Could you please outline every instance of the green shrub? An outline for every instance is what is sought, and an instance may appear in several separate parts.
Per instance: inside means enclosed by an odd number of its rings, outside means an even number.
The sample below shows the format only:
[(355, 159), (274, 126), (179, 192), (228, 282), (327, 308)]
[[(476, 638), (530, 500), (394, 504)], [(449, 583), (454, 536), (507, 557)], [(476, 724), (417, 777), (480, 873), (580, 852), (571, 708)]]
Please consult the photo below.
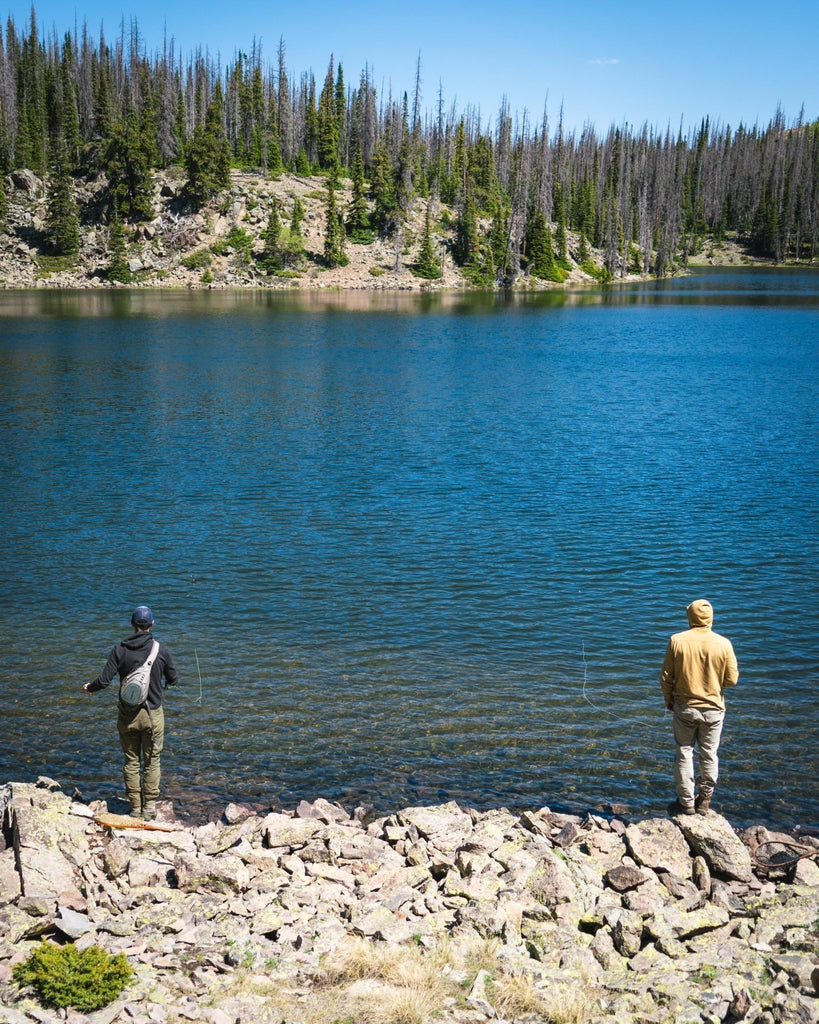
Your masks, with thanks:
[(116, 999), (132, 976), (132, 971), (123, 954), (111, 956), (95, 945), (79, 952), (74, 944), (60, 946), (43, 941), (27, 959), (13, 968), (13, 979), (17, 984), (33, 986), (44, 1003), (61, 1008), (72, 1007), (84, 1013), (95, 1011)]
[(211, 284), (214, 280), (214, 275), (210, 269), (206, 269), (201, 276), (201, 282), (204, 284)]
[(602, 284), (606, 284), (612, 282), (612, 276), (608, 269), (604, 266), (599, 266), (590, 260), (580, 263), (580, 269), (590, 276), (594, 278)]
[(189, 270), (202, 269), (209, 267), (212, 261), (210, 252), (205, 247), (194, 251), (183, 257), (181, 261), (183, 266)]
[(46, 277), (51, 274), (73, 269), (77, 262), (76, 257), (63, 255), (38, 255), (35, 260), (39, 270), (39, 276)]

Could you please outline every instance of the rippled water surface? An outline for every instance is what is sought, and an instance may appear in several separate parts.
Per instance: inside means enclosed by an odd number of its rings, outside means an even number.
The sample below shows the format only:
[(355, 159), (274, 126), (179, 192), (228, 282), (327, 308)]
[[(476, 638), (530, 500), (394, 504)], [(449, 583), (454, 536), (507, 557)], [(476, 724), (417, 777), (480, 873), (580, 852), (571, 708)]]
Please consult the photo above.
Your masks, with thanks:
[(671, 726), (656, 681), (669, 633), (685, 628), (684, 605), (707, 596), (740, 658), (740, 686), (729, 695), (718, 806), (735, 821), (819, 825), (816, 703), (819, 618), (817, 575), (817, 369), (819, 345), (819, 274), (722, 272), (627, 289), (525, 298), (153, 293), (0, 293), (0, 516), (3, 736), (0, 781), (48, 774), (94, 798), (121, 791), (114, 690), (84, 698), (78, 686), (96, 675), (139, 601), (154, 607), (157, 633), (173, 650), (184, 686), (168, 695), (164, 788), (184, 814), (238, 799), (286, 804), (318, 795), (384, 810), (453, 798), (468, 804), (585, 809), (616, 802), (636, 814), (663, 813), (673, 795)]

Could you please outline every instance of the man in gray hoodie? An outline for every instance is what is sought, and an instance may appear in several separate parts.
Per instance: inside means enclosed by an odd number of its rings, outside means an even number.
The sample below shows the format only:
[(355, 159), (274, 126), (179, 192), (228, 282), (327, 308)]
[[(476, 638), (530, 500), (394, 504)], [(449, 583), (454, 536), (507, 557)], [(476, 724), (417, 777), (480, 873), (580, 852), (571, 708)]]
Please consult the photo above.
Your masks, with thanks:
[[(731, 642), (726, 638), (712, 631), (713, 609), (708, 600), (695, 600), (686, 609), (690, 629), (672, 636), (668, 645), (660, 677), (666, 707), (674, 713), (674, 734), (676, 746), (675, 775), (679, 812), (707, 814), (718, 777), (718, 750), (725, 714), (724, 688), (736, 685), (738, 678), (737, 662)], [(693, 761), (695, 744), (699, 746), (700, 788), (695, 802), (694, 768)]]

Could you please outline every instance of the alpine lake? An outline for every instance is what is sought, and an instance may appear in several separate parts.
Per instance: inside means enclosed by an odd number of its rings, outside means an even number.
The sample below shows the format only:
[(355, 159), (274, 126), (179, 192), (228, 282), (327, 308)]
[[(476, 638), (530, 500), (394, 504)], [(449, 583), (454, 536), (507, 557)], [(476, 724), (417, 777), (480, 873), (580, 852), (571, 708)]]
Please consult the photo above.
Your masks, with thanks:
[(660, 282), (523, 295), (332, 292), (0, 291), (0, 622), (1, 782), (50, 776), (92, 800), (122, 794), (115, 688), (87, 697), (79, 686), (96, 676), (139, 602), (154, 608), (157, 635), (173, 652), (181, 686), (167, 692), (163, 790), (180, 816), (202, 821), (232, 801), (287, 807), (318, 796), (380, 812), (454, 799), (466, 806), (664, 814), (674, 795), (672, 725), (657, 680), (669, 634), (686, 628), (685, 605), (699, 596), (713, 601), (716, 630), (731, 638), (739, 660), (740, 684), (729, 692), (715, 808), (737, 824), (819, 827), (819, 576), (818, 487), (819, 269), (721, 269)]

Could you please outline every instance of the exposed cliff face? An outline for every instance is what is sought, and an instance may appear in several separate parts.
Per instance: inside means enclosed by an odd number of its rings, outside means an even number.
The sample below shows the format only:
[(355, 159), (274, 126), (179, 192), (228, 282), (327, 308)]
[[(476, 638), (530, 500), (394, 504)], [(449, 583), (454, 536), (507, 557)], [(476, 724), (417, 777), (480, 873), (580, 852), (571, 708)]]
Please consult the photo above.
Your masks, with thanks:
[(793, 857), (792, 837), (751, 829), (740, 837), (719, 814), (638, 821), (555, 814), (546, 808), (517, 815), (503, 809), (479, 813), (454, 805), (409, 808), (376, 820), (319, 799), (292, 812), (261, 814), (231, 804), (220, 821), (192, 828), (174, 821), (170, 804), (162, 805), (165, 830), (113, 829), (94, 821), (107, 807), (73, 801), (49, 779), (33, 784), (9, 783), (0, 792), (7, 847), (0, 855), (0, 1001), (11, 1024), (45, 1019), (30, 995), (11, 983), (11, 970), (42, 937), (124, 953), (137, 973), (121, 1000), (89, 1019), (102, 1020), (328, 1022), (346, 1018), (376, 1022), (435, 1019), (466, 1024), (489, 1018), (654, 1024), (743, 1021), (770, 1024), (817, 1021), (819, 921), (819, 839), (800, 837), (801, 859), (775, 873), (761, 868), (752, 852), (763, 841), (767, 856)]
[[(135, 287), (240, 288), (451, 289), (467, 287), (467, 279), (446, 250), (453, 234), (452, 228), (438, 226), (433, 240), (442, 257), (442, 278), (430, 282), (411, 272), (417, 260), (425, 224), (427, 199), (415, 199), (400, 239), (378, 239), (367, 245), (346, 242), (347, 266), (329, 269), (323, 262), (325, 219), (325, 178), (285, 175), (275, 180), (234, 170), (230, 188), (202, 210), (195, 210), (184, 200), (182, 171), (169, 171), (154, 174), (153, 221), (125, 227), (127, 256)], [(5, 232), (0, 231), (0, 287), (94, 288), (111, 286), (106, 276), (110, 258), (110, 214), (103, 178), (76, 183), (75, 193), (81, 216), (81, 253), (71, 260), (49, 258), (46, 235), (47, 205), (46, 184), (29, 170), (16, 170), (4, 180), (9, 205)], [(280, 275), (268, 274), (255, 260), (264, 247), (263, 235), (274, 198), (278, 202), (282, 223), (286, 228), (297, 195), (306, 211), (302, 225), (304, 259)], [(231, 232), (238, 228), (251, 236), (249, 260), (244, 249), (229, 244)], [(350, 182), (345, 179), (339, 190), (338, 205), (342, 209), (350, 202)], [(569, 283), (590, 282), (591, 278), (576, 266), (568, 277)], [(532, 288), (555, 288), (555, 284), (525, 278), (518, 282)], [(433, 202), (433, 215), (448, 214), (447, 223), (454, 222), (454, 213)]]

